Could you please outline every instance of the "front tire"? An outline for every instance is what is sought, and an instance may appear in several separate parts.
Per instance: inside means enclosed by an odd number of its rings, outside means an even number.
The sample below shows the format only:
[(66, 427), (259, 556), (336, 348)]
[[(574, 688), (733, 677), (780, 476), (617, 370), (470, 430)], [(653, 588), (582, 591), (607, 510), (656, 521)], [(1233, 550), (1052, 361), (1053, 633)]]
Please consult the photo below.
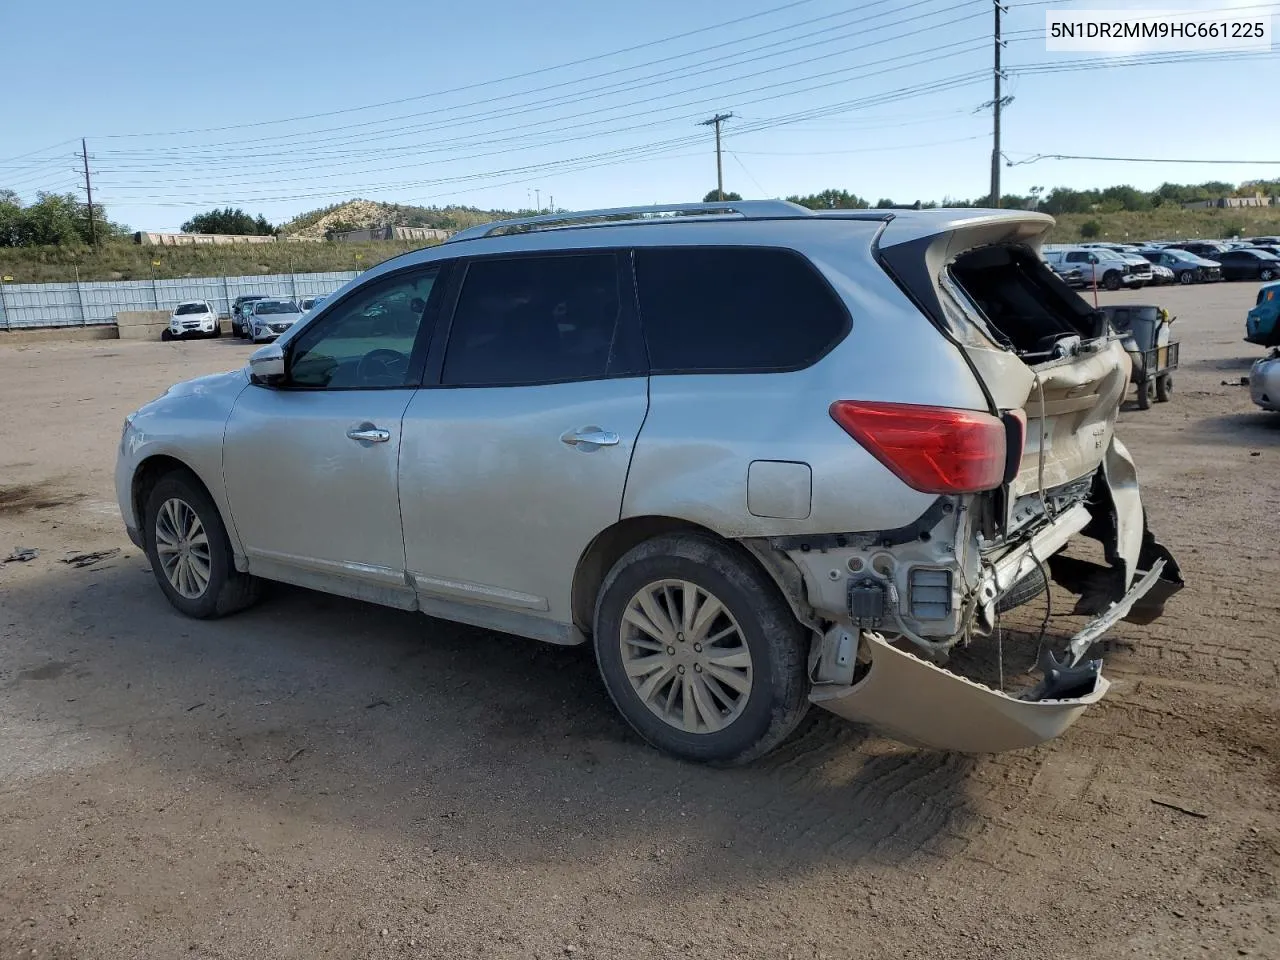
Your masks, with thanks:
[(1116, 291), (1120, 289), (1121, 283), (1121, 278), (1119, 273), (1111, 271), (1104, 274), (1103, 281), (1104, 288), (1109, 291)]
[(1184, 285), (1189, 285), (1199, 279), (1200, 280), (1199, 271), (1186, 270), (1178, 275), (1178, 281)]
[(1171, 398), (1173, 390), (1173, 378), (1171, 373), (1165, 373), (1156, 378), (1155, 389), (1156, 401), (1161, 403), (1168, 402)]
[(597, 601), (594, 619), (594, 642), (598, 665), (608, 693), (624, 718), (651, 746), (685, 759), (722, 764), (743, 764), (769, 751), (791, 732), (807, 710), (810, 685), (806, 671), (808, 636), (771, 580), (746, 554), (706, 534), (671, 534), (642, 543), (621, 558), (606, 577)]
[(1259, 274), (1259, 279), (1263, 281), (1270, 281), (1276, 276), (1275, 272), (1269, 268), (1263, 268)]
[(252, 604), (260, 594), (260, 580), (235, 570), (229, 540), (218, 510), (209, 494), (195, 477), (185, 471), (175, 471), (161, 478), (148, 496), (144, 512), (144, 539), (147, 555), (158, 584), (172, 605), (185, 615), (199, 619), (215, 618), (231, 614)]

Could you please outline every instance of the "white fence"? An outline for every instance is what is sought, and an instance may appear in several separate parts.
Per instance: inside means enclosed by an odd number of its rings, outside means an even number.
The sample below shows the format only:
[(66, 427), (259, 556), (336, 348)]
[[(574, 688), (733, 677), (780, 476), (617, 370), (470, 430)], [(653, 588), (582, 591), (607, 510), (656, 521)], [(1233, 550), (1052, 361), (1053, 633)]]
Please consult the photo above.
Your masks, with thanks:
[(255, 294), (294, 299), (329, 294), (356, 276), (355, 271), (321, 273), (105, 282), (83, 282), (36, 284), (0, 284), (0, 330), (109, 324), (113, 323), (117, 311), (171, 309), (184, 300), (209, 300), (223, 317), (229, 316), (232, 301), (238, 296)]

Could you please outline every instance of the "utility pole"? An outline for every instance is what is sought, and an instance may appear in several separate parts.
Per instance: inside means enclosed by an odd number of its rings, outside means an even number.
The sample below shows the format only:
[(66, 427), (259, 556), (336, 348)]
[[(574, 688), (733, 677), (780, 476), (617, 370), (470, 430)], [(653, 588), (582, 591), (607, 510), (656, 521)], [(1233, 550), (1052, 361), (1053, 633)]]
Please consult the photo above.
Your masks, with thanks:
[(994, 0), (994, 67), (993, 71), (994, 93), (992, 104), (993, 110), (993, 147), (991, 165), (991, 206), (999, 209), (1001, 196), (1000, 167), (1002, 158), (1001, 147), (1002, 72), (1001, 67), (1002, 40), (1001, 35), (1001, 16), (1003, 8), (1000, 0)]
[(542, 210), (540, 199), (540, 188), (535, 188), (535, 195), (537, 207), (537, 212), (540, 214)]
[(87, 200), (88, 222), (91, 245), (96, 245), (96, 228), (90, 174), (86, 143), (82, 137), (82, 154)]
[(730, 113), (719, 113), (706, 121), (702, 121), (699, 125), (708, 126), (714, 126), (715, 136), (717, 179), (717, 199), (723, 203), (724, 198), (722, 168), (721, 141), (721, 124), (725, 121), (732, 118), (734, 114)]

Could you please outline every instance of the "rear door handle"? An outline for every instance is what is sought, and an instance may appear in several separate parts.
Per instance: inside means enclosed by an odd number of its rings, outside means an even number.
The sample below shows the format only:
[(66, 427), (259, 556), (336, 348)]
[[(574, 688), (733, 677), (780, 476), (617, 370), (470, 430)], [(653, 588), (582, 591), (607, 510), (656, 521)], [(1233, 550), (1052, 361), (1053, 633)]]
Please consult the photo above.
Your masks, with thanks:
[(390, 431), (376, 427), (374, 424), (366, 422), (357, 427), (352, 428), (347, 431), (346, 436), (350, 439), (365, 445), (388, 442), (391, 436)]
[(590, 426), (579, 429), (567, 431), (560, 438), (565, 444), (589, 450), (602, 446), (613, 446), (619, 444), (620, 438), (616, 432), (603, 430), (595, 426)]

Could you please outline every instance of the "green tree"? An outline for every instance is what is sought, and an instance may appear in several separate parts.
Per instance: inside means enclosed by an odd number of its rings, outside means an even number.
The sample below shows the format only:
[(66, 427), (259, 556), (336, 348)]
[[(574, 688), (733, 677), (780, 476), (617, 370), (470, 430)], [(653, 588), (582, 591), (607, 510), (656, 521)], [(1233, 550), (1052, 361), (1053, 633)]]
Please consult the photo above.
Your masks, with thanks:
[(869, 202), (845, 190), (826, 189), (818, 193), (805, 196), (795, 195), (787, 197), (788, 200), (811, 209), (819, 210), (824, 209), (864, 209), (869, 207)]
[[(702, 202), (707, 203), (720, 202), (721, 198), (717, 189), (713, 189), (704, 196)], [(723, 196), (723, 201), (740, 201), (743, 199), (741, 195), (735, 192), (726, 191)]]
[(241, 209), (227, 207), (220, 210), (216, 209), (194, 216), (180, 227), (184, 232), (229, 235), (272, 235), (275, 231), (274, 227), (260, 214), (256, 219)]
[(1082, 239), (1092, 239), (1097, 237), (1101, 234), (1102, 230), (1101, 224), (1096, 220), (1089, 220), (1081, 224), (1080, 231)]

